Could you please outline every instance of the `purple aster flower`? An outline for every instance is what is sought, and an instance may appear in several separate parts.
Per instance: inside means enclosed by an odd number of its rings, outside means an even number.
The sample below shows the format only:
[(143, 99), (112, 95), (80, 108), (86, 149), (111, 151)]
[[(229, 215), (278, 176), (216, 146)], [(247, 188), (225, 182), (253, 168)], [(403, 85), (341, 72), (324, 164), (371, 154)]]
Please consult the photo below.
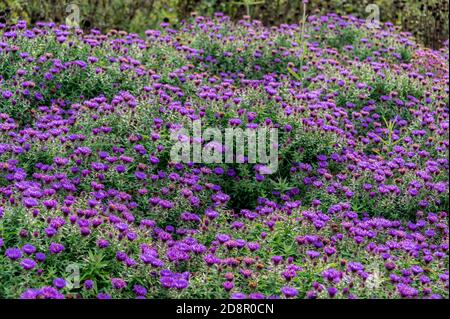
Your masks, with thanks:
[(94, 282), (93, 281), (88, 279), (89, 280), (85, 280), (84, 285), (85, 289), (90, 290), (93, 288), (94, 284)]
[(33, 254), (36, 250), (36, 249), (33, 245), (29, 244), (25, 244), (22, 248), (22, 251), (28, 255), (29, 255)]
[(140, 285), (134, 285), (133, 288), (133, 290), (137, 297), (138, 296), (145, 296), (147, 293), (147, 289), (144, 287)]
[(125, 288), (127, 284), (126, 283), (125, 281), (119, 278), (112, 278), (111, 280), (112, 286), (114, 289), (118, 289), (119, 290)]
[(227, 281), (222, 284), (222, 285), (226, 291), (229, 291), (234, 288), (234, 283), (231, 281)]
[(7, 100), (11, 98), (13, 94), (9, 91), (7, 90), (2, 92), (2, 97)]
[(405, 284), (401, 283), (400, 282), (397, 286), (397, 290), (401, 297), (406, 298), (412, 298), (417, 296), (418, 295), (418, 291), (414, 288)]
[(12, 260), (16, 260), (21, 258), (22, 257), (22, 253), (20, 249), (16, 248), (7, 248), (5, 252), (5, 256)]
[(35, 258), (38, 262), (42, 262), (46, 260), (46, 255), (44, 253), (40, 252), (38, 252), (37, 254), (36, 252)]
[(58, 289), (59, 290), (63, 289), (66, 285), (66, 281), (62, 278), (57, 278), (53, 280), (53, 283), (54, 287)]
[(23, 269), (27, 270), (31, 270), (35, 268), (36, 266), (36, 262), (34, 260), (27, 258), (26, 258), (22, 260), (20, 264), (21, 265)]
[(338, 289), (334, 287), (330, 287), (328, 288), (327, 289), (328, 293), (330, 297), (331, 298), (335, 297), (338, 292)]
[(247, 295), (243, 294), (245, 293), (235, 292), (237, 293), (233, 293), (231, 296), (231, 299), (247, 299)]
[(64, 247), (63, 245), (58, 243), (52, 242), (49, 247), (49, 250), (51, 254), (57, 254), (61, 253), (64, 249)]
[(293, 298), (297, 296), (298, 294), (298, 290), (294, 288), (290, 287), (284, 287), (280, 289), (282, 293), (286, 298)]

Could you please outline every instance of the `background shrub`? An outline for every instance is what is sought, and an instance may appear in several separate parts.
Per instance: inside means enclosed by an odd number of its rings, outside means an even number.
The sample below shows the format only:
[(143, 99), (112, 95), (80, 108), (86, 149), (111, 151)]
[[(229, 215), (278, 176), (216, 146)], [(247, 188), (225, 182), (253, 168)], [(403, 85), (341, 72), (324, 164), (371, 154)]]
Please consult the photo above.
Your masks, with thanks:
[[(176, 24), (181, 20), (187, 18), (193, 11), (201, 15), (211, 15), (219, 11), (237, 19), (248, 13), (254, 18), (260, 20), (266, 25), (285, 23), (298, 23), (302, 14), (302, 2), (297, 0), (265, 0), (249, 6), (245, 6), (244, 1), (204, 0), (94, 0), (63, 1), (55, 0), (44, 1), (35, 0), (0, 0), (0, 7), (1, 13), (0, 19), (15, 21), (20, 18), (32, 22), (45, 20), (60, 23), (64, 22), (67, 15), (66, 8), (68, 4), (75, 3), (79, 5), (83, 28), (97, 27), (103, 29), (115, 28), (132, 32), (140, 32), (149, 28), (153, 28), (163, 21)], [(376, 3), (380, 9), (380, 20), (385, 21), (391, 21), (406, 31), (410, 31), (417, 38), (426, 45), (436, 48), (441, 46), (442, 42), (448, 39), (448, 22), (449, 6), (447, 0), (310, 0), (308, 4), (308, 14), (320, 14), (332, 12), (339, 14), (351, 14), (363, 18), (369, 15), (365, 10), (367, 4)]]

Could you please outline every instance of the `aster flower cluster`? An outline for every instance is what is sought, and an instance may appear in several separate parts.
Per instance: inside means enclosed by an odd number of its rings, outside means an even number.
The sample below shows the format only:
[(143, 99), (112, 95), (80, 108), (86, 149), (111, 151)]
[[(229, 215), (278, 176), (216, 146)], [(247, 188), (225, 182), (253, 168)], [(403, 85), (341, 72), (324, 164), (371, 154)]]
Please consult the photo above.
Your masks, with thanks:
[[(219, 12), (212, 18), (195, 16), (175, 30), (165, 23), (157, 30), (147, 30), (144, 36), (113, 30), (104, 35), (95, 29), (87, 32), (47, 22), (28, 27), (22, 20), (13, 26), (0, 26), (0, 283), (0, 297), (13, 298), (311, 298), (448, 298), (448, 193), (449, 187), (448, 42), (439, 50), (430, 50), (415, 43), (408, 33), (399, 31), (388, 22), (379, 29), (366, 28), (365, 21), (351, 16), (310, 16), (303, 31), (298, 24), (268, 27), (247, 18), (235, 23)], [(254, 129), (261, 127), (279, 129), (279, 170), (273, 174), (263, 174), (244, 155), (244, 163), (181, 163), (170, 160), (171, 132), (196, 120), (206, 127)], [(210, 140), (193, 140), (189, 142), (207, 145)]]

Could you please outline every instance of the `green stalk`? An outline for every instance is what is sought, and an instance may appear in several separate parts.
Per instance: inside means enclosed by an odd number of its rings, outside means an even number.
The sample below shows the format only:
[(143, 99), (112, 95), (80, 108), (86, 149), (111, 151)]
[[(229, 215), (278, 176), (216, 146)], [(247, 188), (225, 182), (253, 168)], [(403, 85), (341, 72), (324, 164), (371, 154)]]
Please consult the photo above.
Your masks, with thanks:
[(302, 70), (304, 57), (306, 50), (306, 44), (304, 40), (304, 34), (306, 22), (306, 2), (303, 2), (303, 7), (302, 24), (301, 29), (300, 40), (302, 44), (302, 56), (300, 62), (300, 76), (303, 81), (303, 75), (301, 71)]

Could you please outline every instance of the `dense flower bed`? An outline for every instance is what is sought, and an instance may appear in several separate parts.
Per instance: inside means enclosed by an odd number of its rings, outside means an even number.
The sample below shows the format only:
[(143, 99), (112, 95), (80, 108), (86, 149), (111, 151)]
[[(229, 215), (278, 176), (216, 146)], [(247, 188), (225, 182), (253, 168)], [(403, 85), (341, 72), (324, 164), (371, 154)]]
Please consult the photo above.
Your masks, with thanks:
[[(162, 23), (160, 30), (148, 30), (145, 38), (119, 31), (86, 33), (45, 22), (30, 28), (23, 22), (0, 32), (0, 298), (390, 298), (448, 298), (448, 42), (438, 52), (421, 47), (387, 23), (380, 29), (369, 29), (361, 19), (332, 15), (309, 17), (305, 25), (285, 25), (269, 28), (249, 19), (234, 23), (219, 13), (213, 18), (196, 17), (177, 31)], [(272, 175), (260, 175), (256, 164), (207, 164), (170, 162), (171, 131), (198, 119), (208, 127), (279, 128), (279, 170)]]

